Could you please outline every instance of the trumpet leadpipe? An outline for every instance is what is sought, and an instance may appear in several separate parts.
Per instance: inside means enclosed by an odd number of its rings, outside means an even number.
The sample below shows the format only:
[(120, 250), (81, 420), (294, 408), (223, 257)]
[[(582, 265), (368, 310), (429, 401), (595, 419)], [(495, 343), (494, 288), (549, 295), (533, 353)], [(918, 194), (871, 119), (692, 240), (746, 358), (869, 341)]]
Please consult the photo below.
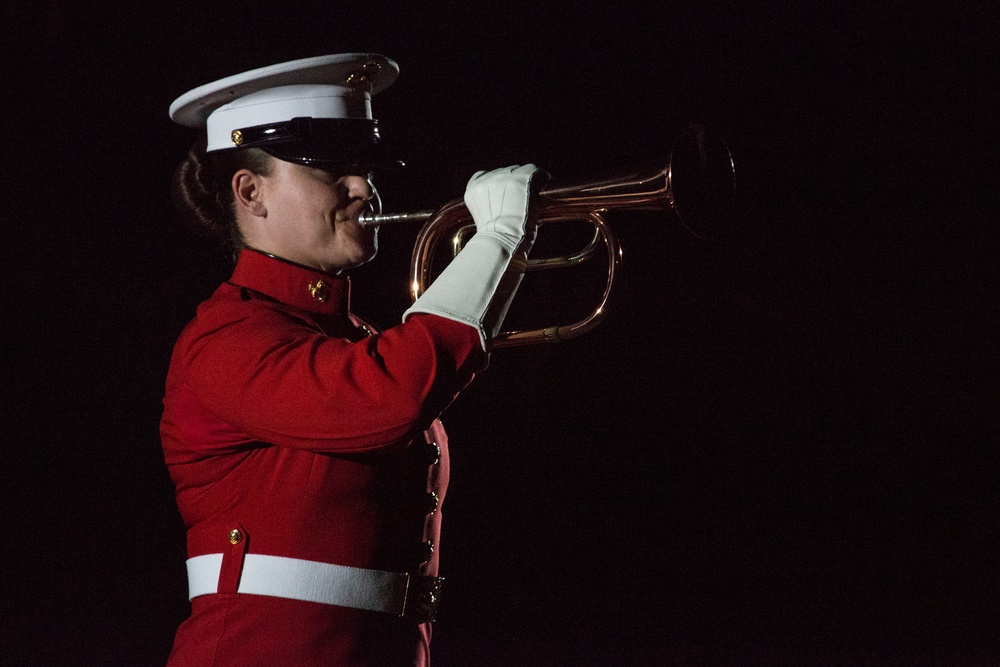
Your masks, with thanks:
[(364, 227), (374, 227), (404, 223), (424, 223), (434, 215), (435, 211), (431, 210), (403, 213), (383, 213), (365, 212), (359, 217), (358, 224)]

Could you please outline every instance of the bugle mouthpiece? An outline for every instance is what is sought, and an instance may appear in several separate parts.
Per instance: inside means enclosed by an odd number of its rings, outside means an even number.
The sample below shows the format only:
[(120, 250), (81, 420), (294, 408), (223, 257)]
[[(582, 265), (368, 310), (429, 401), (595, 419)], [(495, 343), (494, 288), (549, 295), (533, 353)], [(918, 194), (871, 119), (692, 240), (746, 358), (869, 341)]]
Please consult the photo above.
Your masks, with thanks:
[(376, 213), (369, 211), (362, 214), (359, 218), (359, 224), (364, 227), (372, 227), (402, 223), (425, 222), (432, 217), (434, 211), (423, 211), (404, 213)]

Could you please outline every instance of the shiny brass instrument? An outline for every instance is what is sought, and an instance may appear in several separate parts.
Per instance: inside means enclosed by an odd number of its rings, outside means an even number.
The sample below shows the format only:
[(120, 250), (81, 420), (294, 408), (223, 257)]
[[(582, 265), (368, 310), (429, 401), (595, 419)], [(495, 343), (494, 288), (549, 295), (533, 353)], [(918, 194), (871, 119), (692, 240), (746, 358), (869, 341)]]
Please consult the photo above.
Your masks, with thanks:
[[(666, 165), (652, 173), (635, 174), (579, 185), (545, 188), (538, 193), (533, 210), (540, 225), (562, 222), (586, 222), (593, 226), (593, 236), (587, 246), (574, 254), (548, 258), (533, 258), (528, 261), (527, 271), (574, 266), (590, 259), (604, 246), (607, 258), (607, 271), (604, 290), (596, 307), (584, 318), (571, 324), (551, 326), (533, 330), (501, 332), (492, 345), (496, 348), (566, 340), (589, 332), (602, 321), (622, 254), (617, 238), (603, 216), (612, 210), (672, 211), (692, 234), (701, 238), (710, 236), (709, 228), (731, 213), (734, 190), (734, 170), (731, 155), (724, 141), (701, 126), (691, 126), (675, 143)], [(436, 210), (397, 214), (368, 213), (361, 217), (360, 224), (369, 226), (416, 222), (424, 222), (415, 243), (411, 264), (411, 295), (416, 300), (430, 283), (432, 258), (441, 244), (450, 236), (453, 256), (460, 251), (467, 236), (476, 229), (462, 199), (456, 199)]]

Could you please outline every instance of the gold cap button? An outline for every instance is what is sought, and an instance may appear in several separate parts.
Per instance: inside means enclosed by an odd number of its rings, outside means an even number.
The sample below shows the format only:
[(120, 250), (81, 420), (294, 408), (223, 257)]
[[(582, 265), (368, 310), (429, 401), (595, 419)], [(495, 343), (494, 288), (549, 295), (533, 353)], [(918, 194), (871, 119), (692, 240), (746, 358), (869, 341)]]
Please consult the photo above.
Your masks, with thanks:
[(232, 131), (231, 135), (231, 139), (234, 145), (239, 146), (242, 144), (244, 139), (241, 131), (237, 129)]
[(237, 529), (234, 529), (229, 532), (228, 537), (231, 544), (236, 545), (242, 541), (243, 537), (241, 531)]

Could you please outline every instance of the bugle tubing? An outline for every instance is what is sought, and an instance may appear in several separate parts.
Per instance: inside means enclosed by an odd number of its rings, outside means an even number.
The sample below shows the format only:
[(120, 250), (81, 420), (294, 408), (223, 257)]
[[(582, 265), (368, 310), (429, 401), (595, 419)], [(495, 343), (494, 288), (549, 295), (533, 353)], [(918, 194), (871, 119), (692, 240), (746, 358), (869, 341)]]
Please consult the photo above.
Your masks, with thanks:
[[(544, 188), (537, 194), (532, 210), (540, 227), (560, 222), (587, 222), (594, 228), (594, 237), (579, 253), (554, 258), (528, 259), (528, 271), (570, 266), (589, 260), (603, 245), (607, 253), (607, 268), (604, 290), (597, 304), (585, 318), (573, 323), (530, 330), (501, 332), (492, 343), (494, 348), (563, 341), (587, 333), (603, 320), (622, 253), (616, 236), (604, 218), (604, 212), (618, 210), (671, 211), (695, 236), (706, 237), (711, 225), (730, 212), (734, 190), (734, 171), (731, 155), (724, 141), (700, 126), (691, 126), (675, 143), (666, 165), (648, 174), (637, 173), (578, 185)], [(456, 199), (435, 210), (398, 214), (366, 214), (360, 219), (363, 226), (423, 222), (415, 243), (410, 267), (411, 295), (415, 301), (430, 283), (433, 257), (447, 237), (451, 237), (454, 255), (461, 249), (463, 236), (475, 227), (462, 199)]]

